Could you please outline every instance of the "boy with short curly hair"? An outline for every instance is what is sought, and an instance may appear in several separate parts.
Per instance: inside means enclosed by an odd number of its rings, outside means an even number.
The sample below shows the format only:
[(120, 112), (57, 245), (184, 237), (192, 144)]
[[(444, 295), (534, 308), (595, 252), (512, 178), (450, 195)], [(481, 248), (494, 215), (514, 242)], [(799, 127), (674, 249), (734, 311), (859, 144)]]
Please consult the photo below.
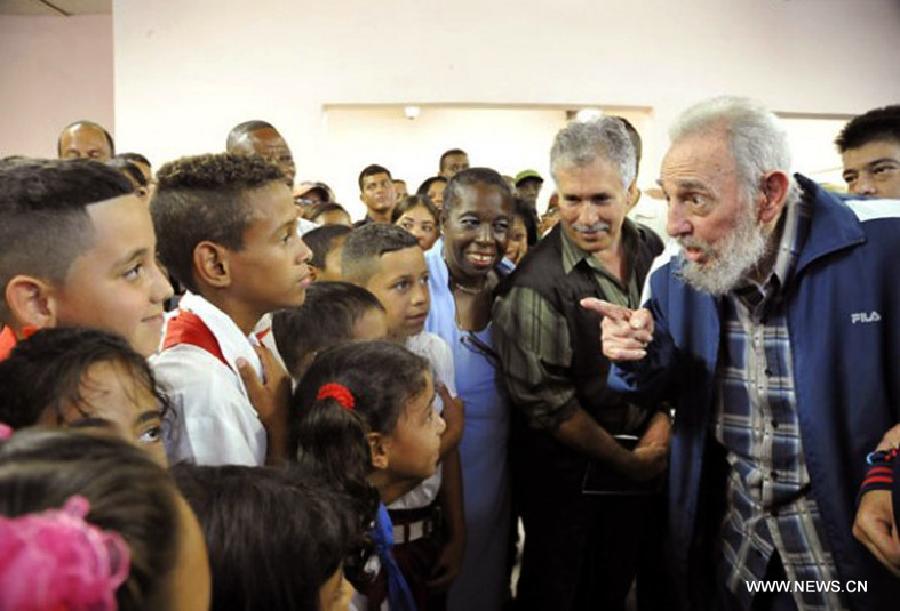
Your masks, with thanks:
[(251, 400), (246, 380), (265, 378), (258, 340), (252, 331), (262, 316), (277, 309), (302, 304), (309, 281), (309, 251), (297, 233), (295, 204), (280, 169), (258, 157), (227, 154), (184, 157), (163, 166), (158, 173), (158, 187), (150, 208), (159, 241), (159, 258), (188, 290), (180, 302), (180, 312), (168, 321), (162, 352), (151, 360), (154, 372), (170, 396), (177, 432), (169, 442), (168, 452), (171, 462), (185, 460), (207, 465), (228, 464), (261, 465), (266, 460), (267, 433)]

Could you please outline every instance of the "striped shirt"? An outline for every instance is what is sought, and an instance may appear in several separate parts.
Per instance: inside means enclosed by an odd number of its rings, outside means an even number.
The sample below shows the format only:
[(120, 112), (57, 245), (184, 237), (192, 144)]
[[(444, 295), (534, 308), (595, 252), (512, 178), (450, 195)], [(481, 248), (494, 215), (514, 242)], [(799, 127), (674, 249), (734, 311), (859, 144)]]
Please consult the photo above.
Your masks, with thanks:
[[(726, 587), (732, 592), (743, 609), (749, 609), (753, 598), (745, 582), (764, 580), (769, 562), (775, 552), (780, 556), (788, 581), (831, 581), (838, 578), (817, 504), (811, 493), (812, 484), (805, 461), (797, 411), (791, 343), (783, 297), (791, 291), (796, 259), (808, 232), (810, 220), (809, 204), (801, 199), (788, 205), (780, 226), (781, 236), (771, 275), (762, 284), (748, 280), (723, 299), (723, 333), (717, 378), (717, 410), (713, 425), (716, 439), (725, 447), (730, 468), (726, 491), (726, 511), (721, 528), (721, 563)], [(846, 608), (838, 594), (797, 591), (792, 595), (799, 611)]]

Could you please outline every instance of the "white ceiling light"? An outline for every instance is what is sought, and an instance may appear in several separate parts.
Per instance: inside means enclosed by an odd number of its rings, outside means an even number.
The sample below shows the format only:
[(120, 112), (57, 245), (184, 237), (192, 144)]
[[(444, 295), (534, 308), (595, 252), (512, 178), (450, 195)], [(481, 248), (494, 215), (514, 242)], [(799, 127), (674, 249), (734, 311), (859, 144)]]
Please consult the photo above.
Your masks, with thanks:
[(602, 116), (602, 111), (596, 108), (583, 108), (576, 113), (576, 120), (580, 122), (586, 122), (596, 120)]
[(407, 119), (411, 120), (415, 120), (419, 116), (421, 112), (421, 107), (413, 105), (409, 105), (404, 107), (404, 113)]

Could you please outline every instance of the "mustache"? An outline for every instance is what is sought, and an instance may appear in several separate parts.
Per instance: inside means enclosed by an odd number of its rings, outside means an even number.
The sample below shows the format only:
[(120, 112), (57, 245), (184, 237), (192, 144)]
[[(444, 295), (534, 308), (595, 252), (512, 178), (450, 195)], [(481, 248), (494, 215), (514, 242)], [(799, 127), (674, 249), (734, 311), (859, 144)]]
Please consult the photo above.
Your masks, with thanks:
[(683, 248), (681, 249), (691, 248), (700, 250), (703, 254), (708, 256), (716, 254), (715, 249), (707, 242), (691, 237), (678, 237), (676, 240), (678, 244)]
[(609, 230), (610, 226), (609, 224), (601, 221), (590, 225), (580, 224), (577, 223), (572, 225), (572, 229), (577, 232), (586, 233), (595, 233), (607, 231)]

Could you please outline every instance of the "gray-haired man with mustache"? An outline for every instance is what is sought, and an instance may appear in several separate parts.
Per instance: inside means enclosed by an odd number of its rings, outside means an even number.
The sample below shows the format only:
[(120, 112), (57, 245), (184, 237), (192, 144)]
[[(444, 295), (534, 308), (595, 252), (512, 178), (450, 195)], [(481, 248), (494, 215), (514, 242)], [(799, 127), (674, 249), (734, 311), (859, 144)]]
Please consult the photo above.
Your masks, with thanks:
[[(514, 410), (511, 442), (514, 490), (526, 531), (524, 558), (517, 592), (521, 609), (621, 609), (634, 575), (640, 535), (647, 519), (648, 496), (634, 493), (634, 482), (653, 480), (665, 470), (669, 433), (668, 414), (631, 405), (605, 388), (608, 363), (599, 350), (599, 314), (579, 307), (581, 297), (599, 297), (630, 308), (639, 303), (640, 289), (654, 257), (662, 251), (662, 241), (652, 232), (625, 219), (630, 194), (635, 189), (636, 155), (622, 121), (608, 116), (597, 121), (572, 123), (558, 133), (551, 151), (551, 170), (559, 195), (559, 224), (521, 261), (517, 270), (501, 284), (494, 312), (494, 339)], [(613, 435), (628, 436), (637, 441), (633, 449), (622, 445)], [(592, 473), (615, 474), (615, 481), (595, 482)]]

